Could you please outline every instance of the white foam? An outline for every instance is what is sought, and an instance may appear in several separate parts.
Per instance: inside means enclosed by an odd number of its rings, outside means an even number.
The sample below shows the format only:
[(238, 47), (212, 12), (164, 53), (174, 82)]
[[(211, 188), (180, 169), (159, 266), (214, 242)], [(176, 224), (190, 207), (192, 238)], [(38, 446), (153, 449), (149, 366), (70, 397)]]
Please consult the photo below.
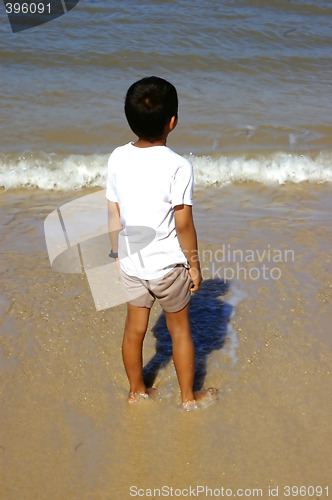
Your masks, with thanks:
[[(228, 342), (225, 346), (223, 350), (223, 354), (230, 358), (232, 366), (236, 364), (238, 360), (237, 351), (239, 345), (239, 341), (237, 333), (231, 321), (227, 324), (227, 334)], [(231, 296), (227, 298), (227, 303), (232, 306), (233, 310), (231, 317), (235, 316), (234, 310), (242, 301), (246, 299), (247, 294), (242, 288), (242, 282), (239, 280), (233, 280), (230, 284), (230, 288)]]
[(196, 184), (203, 185), (219, 184), (223, 185), (235, 182), (246, 182), (250, 181), (265, 184), (270, 184), (299, 183), (305, 181), (316, 183), (332, 182), (332, 153), (321, 153), (315, 158), (303, 155), (298, 155), (283, 153), (276, 153), (269, 156), (264, 156), (248, 159), (244, 157), (222, 157), (215, 159), (208, 157), (196, 157), (192, 155), (189, 157), (194, 167)]
[[(307, 155), (298, 155), (281, 152), (249, 159), (244, 156), (222, 156), (215, 158), (208, 156), (199, 157), (194, 155), (188, 156), (194, 167), (195, 181), (196, 186), (207, 186), (217, 184), (223, 185), (236, 182), (257, 182), (265, 184), (299, 183), (305, 181), (316, 183), (332, 182), (332, 153), (321, 153), (314, 157)], [(18, 157), (6, 155), (0, 156), (0, 186), (6, 189), (12, 189), (26, 187), (34, 187), (49, 190), (73, 190), (85, 187), (105, 187), (106, 170), (108, 154), (82, 155), (69, 155), (65, 156), (52, 153), (48, 154), (40, 152), (24, 154)]]
[(49, 154), (44, 153), (30, 154), (20, 156), (18, 159), (3, 156), (0, 160), (0, 186), (6, 189), (26, 187), (33, 187), (48, 190), (72, 190), (79, 189), (83, 187), (104, 187), (105, 183), (105, 175), (108, 155), (70, 155), (66, 156), (58, 155), (53, 153)]
[(239, 279), (235, 279), (230, 282), (230, 288), (231, 296), (227, 298), (227, 303), (231, 305), (233, 308), (237, 307), (239, 303), (246, 299), (247, 295), (247, 294), (243, 289), (243, 284)]

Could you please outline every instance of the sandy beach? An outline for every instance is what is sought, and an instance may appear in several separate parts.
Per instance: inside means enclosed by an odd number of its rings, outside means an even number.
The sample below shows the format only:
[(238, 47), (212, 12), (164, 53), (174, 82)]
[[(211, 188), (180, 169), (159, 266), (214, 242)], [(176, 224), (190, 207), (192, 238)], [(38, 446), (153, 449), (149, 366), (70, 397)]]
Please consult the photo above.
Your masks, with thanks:
[[(13, 34), (5, 9), (0, 29), (1, 84), (0, 103), (2, 114), (0, 157), (0, 500), (129, 500), (133, 498), (285, 498), (326, 499), (332, 495), (331, 470), (331, 360), (332, 124), (331, 120), (332, 66), (332, 4), (326, 0), (190, 2), (184, 0), (137, 2), (86, 1), (49, 2), (68, 7), (63, 15), (39, 26)], [(157, 399), (131, 408), (126, 402), (128, 387), (120, 353), (126, 306), (112, 297), (112, 308), (103, 303), (109, 276), (102, 265), (109, 262), (108, 235), (76, 246), (75, 235), (93, 223), (100, 224), (102, 212), (78, 211), (72, 225), (68, 253), (59, 215), (67, 223), (64, 205), (104, 189), (107, 161), (112, 149), (135, 139), (129, 129), (123, 111), (125, 93), (134, 80), (155, 74), (175, 84), (179, 97), (179, 122), (167, 145), (193, 162), (195, 182), (194, 213), (204, 280), (200, 291), (192, 298), (190, 312), (196, 356), (195, 388), (214, 386), (220, 390), (217, 403), (195, 413), (184, 413), (179, 409), (180, 395), (171, 355), (171, 344), (159, 306), (154, 306), (144, 349), (145, 376), (159, 389)], [(50, 248), (46, 245), (44, 222), (53, 213), (57, 224)], [(55, 257), (52, 268), (48, 253), (51, 248)], [(111, 291), (115, 290), (113, 273), (109, 280)], [(88, 260), (91, 270), (81, 267)], [(105, 284), (99, 297), (100, 281)]]
[[(126, 404), (127, 384), (121, 360), (121, 345), (125, 304), (97, 312), (84, 274), (60, 274), (51, 269), (44, 240), (43, 223), (49, 213), (62, 204), (88, 192), (62, 194), (31, 190), (2, 193), (1, 255), (1, 407), (0, 445), (1, 467), (0, 496), (3, 500), (128, 499), (134, 497), (184, 496), (192, 488), (202, 498), (209, 498), (211, 490), (215, 496), (240, 496), (242, 490), (262, 498), (271, 498), (278, 488), (278, 498), (284, 497), (288, 487), (312, 487), (304, 498), (326, 498), (330, 484), (331, 344), (329, 321), (331, 316), (330, 245), (330, 187), (306, 184), (296, 186), (266, 187), (256, 185), (235, 185), (196, 192), (195, 215), (203, 266), (206, 273), (204, 285), (193, 300), (191, 313), (194, 335), (205, 335), (199, 340), (206, 349), (199, 355), (203, 366), (200, 376), (206, 386), (216, 386), (220, 391), (217, 403), (194, 414), (187, 414), (178, 409), (179, 395), (174, 368), (171, 361), (157, 373), (158, 399), (132, 408)], [(144, 353), (146, 363), (156, 355), (156, 337), (163, 332), (160, 308), (154, 305)], [(243, 270), (226, 285), (219, 279), (219, 267), (236, 270), (237, 263)], [(276, 262), (277, 250), (294, 250), (295, 261)], [(264, 262), (267, 269), (278, 268), (282, 277), (265, 279), (262, 270)], [(256, 262), (249, 261), (250, 250), (256, 252)], [(161, 357), (167, 351), (159, 345)], [(211, 254), (218, 259), (211, 263)]]

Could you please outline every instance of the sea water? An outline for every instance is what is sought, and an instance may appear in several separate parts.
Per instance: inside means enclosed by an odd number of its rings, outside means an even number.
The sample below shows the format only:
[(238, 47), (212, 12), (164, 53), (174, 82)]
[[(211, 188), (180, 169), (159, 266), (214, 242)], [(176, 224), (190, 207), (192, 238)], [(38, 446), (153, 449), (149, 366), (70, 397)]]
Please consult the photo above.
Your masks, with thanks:
[(3, 115), (1, 136), (0, 183), (6, 188), (27, 186), (62, 190), (92, 186), (104, 186), (106, 157), (115, 146), (134, 139), (124, 119), (123, 106), (126, 91), (133, 81), (152, 74), (168, 79), (177, 87), (180, 101), (178, 127), (169, 139), (169, 144), (180, 153), (192, 156), (198, 182), (205, 184), (253, 180), (260, 182), (298, 182), (304, 180), (323, 182), (331, 180), (331, 59), (332, 7), (329, 1), (271, 0), (263, 4), (250, 0), (214, 2), (209, 0), (204, 2), (182, 0), (127, 2), (81, 0), (76, 7), (63, 16), (44, 25), (14, 34), (5, 19), (1, 25), (0, 50), (2, 73), (0, 103)]

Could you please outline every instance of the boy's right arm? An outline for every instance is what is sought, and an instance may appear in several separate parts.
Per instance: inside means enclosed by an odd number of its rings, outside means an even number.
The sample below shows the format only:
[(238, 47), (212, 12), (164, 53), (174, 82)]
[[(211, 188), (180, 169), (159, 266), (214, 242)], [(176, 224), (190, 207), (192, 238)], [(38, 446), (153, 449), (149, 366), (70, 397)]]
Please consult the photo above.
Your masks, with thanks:
[(114, 202), (108, 200), (108, 226), (111, 244), (112, 251), (117, 254), (118, 250), (118, 237), (119, 233), (122, 229), (122, 226), (120, 218), (120, 213), (118, 203)]
[(202, 279), (199, 258), (196, 233), (192, 213), (192, 207), (189, 205), (179, 205), (174, 208), (175, 224), (176, 231), (181, 248), (186, 257), (190, 267), (189, 272), (194, 285), (191, 291), (197, 291), (200, 287)]

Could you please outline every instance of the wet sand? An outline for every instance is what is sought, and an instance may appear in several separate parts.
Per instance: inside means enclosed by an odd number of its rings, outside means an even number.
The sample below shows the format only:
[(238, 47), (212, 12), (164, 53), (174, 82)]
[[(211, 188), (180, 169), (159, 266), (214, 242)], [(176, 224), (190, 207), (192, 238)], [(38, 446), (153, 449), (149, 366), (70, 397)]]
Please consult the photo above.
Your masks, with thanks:
[[(215, 489), (228, 488), (235, 495), (237, 489), (261, 488), (263, 498), (269, 498), (269, 488), (279, 487), (279, 498), (283, 498), (284, 486), (331, 486), (331, 338), (330, 333), (331, 303), (331, 200), (331, 189), (326, 185), (289, 185), (278, 187), (245, 184), (196, 192), (195, 216), (207, 286), (195, 299), (192, 310), (193, 329), (199, 335), (202, 324), (206, 334), (202, 341), (207, 347), (217, 328), (219, 311), (224, 327), (214, 339), (217, 343), (202, 355), (206, 371), (204, 384), (220, 388), (220, 397), (216, 404), (196, 413), (186, 414), (178, 409), (179, 393), (174, 369), (171, 362), (157, 374), (156, 382), (161, 398), (131, 408), (126, 404), (127, 384), (121, 360), (121, 346), (125, 304), (97, 312), (84, 274), (60, 274), (51, 269), (44, 240), (43, 223), (49, 213), (62, 204), (88, 192), (54, 193), (33, 191), (1, 192), (1, 346), (0, 497), (7, 500), (100, 499), (130, 499), (140, 488), (146, 497), (158, 498), (158, 492), (150, 495), (150, 489), (172, 488), (178, 491), (199, 486)], [(236, 269), (237, 263), (248, 271), (254, 268), (251, 279), (245, 279), (244, 273), (231, 281), (230, 290), (221, 286), (223, 306), (218, 307), (213, 279), (219, 280), (219, 268)], [(146, 363), (155, 355), (161, 310), (154, 306), (144, 352)], [(295, 260), (274, 262), (267, 249), (294, 250)], [(276, 267), (281, 273), (280, 279), (264, 279), (261, 268), (265, 263), (268, 269)], [(227, 251), (237, 250), (232, 262), (223, 261)], [(249, 260), (249, 249), (258, 252), (258, 263)], [(219, 258), (211, 263), (210, 255)], [(200, 498), (209, 498), (202, 491)]]

